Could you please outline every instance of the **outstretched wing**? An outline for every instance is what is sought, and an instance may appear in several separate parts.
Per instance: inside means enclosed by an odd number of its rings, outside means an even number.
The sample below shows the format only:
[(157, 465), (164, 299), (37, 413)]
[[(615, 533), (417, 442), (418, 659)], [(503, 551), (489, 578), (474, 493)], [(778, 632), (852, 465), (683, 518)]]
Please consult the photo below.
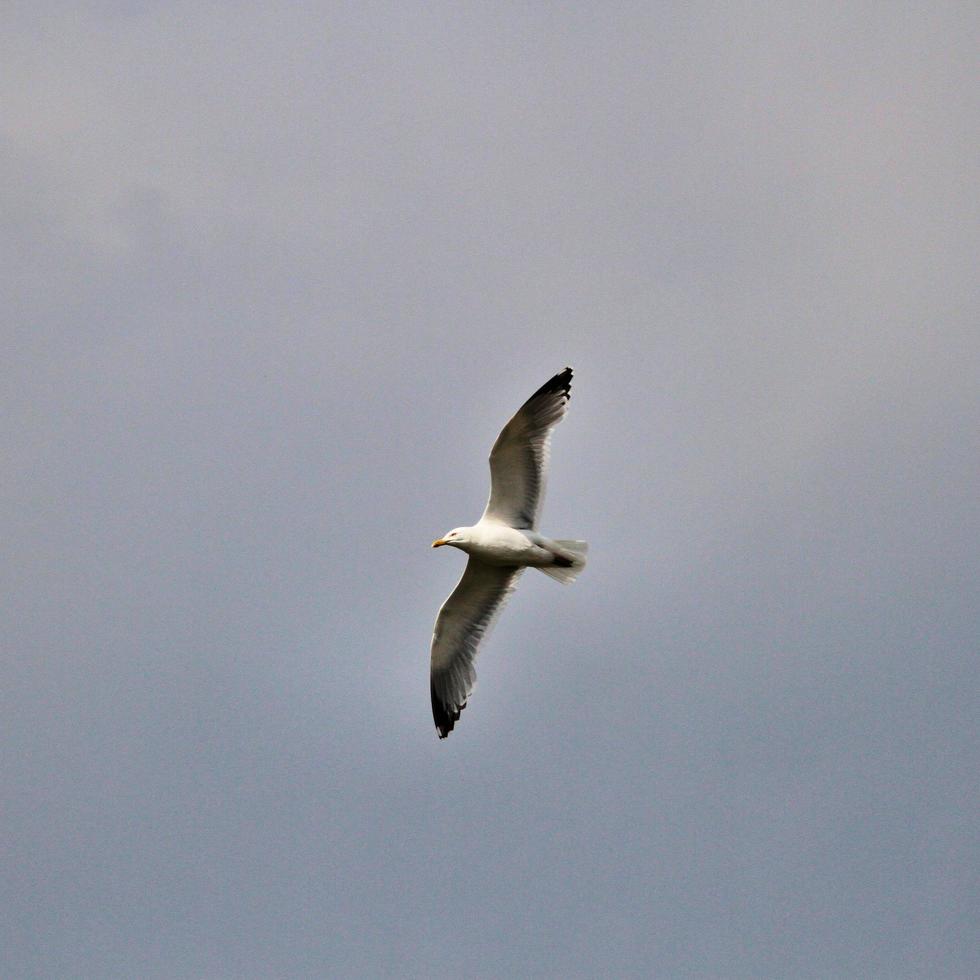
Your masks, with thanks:
[(498, 520), (514, 528), (534, 529), (545, 491), (551, 430), (564, 416), (569, 398), (572, 368), (566, 367), (531, 396), (501, 431), (490, 453), (491, 493), (483, 517)]
[(431, 649), (430, 683), (433, 717), (440, 738), (445, 738), (453, 728), (476, 682), (475, 662), (480, 642), (488, 632), (519, 578), (522, 568), (492, 566), (470, 557), (461, 579), (440, 610), (435, 623)]

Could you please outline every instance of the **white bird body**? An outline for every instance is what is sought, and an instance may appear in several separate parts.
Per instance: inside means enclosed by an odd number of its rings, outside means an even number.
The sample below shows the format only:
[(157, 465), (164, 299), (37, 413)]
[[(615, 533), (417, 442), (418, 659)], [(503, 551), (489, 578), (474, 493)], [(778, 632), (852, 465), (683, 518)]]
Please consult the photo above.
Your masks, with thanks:
[(457, 540), (443, 539), (447, 545), (451, 545), (484, 562), (495, 566), (540, 567), (554, 564), (555, 556), (565, 554), (557, 543), (533, 531), (513, 528), (499, 521), (482, 518), (475, 526), (455, 529), (459, 536)]
[(567, 367), (533, 394), (502, 430), (490, 453), (491, 493), (484, 513), (477, 525), (455, 528), (433, 543), (433, 547), (452, 546), (469, 554), (464, 574), (436, 617), (431, 649), (430, 684), (433, 715), (440, 739), (445, 738), (454, 726), (476, 683), (475, 663), (480, 641), (485, 637), (525, 568), (534, 566), (563, 584), (572, 583), (586, 563), (587, 544), (583, 541), (546, 538), (535, 530), (545, 487), (551, 430), (564, 416), (570, 392), (571, 369)]

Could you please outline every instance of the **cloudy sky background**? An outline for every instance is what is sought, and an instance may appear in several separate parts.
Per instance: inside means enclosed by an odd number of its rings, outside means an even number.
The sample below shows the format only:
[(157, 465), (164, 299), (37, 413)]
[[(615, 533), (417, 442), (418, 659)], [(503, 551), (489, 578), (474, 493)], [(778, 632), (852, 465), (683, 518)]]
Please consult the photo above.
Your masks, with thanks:
[[(980, 372), (975, 56), (980, 15), (975, 4), (131, 3), (5, 3), (0, 43), (2, 505), (2, 936), (4, 976), (179, 977), (420, 976), (963, 976), (980, 974), (977, 797)], [(567, 363), (576, 370), (570, 415), (556, 433), (544, 531), (591, 540), (590, 569), (571, 589), (529, 573), (483, 652), (478, 689), (453, 736), (437, 741), (427, 701), (428, 645), (435, 611), (458, 577), (462, 556), (428, 549), (432, 537), (479, 516), (487, 490), (486, 454), (500, 426), (530, 392)]]

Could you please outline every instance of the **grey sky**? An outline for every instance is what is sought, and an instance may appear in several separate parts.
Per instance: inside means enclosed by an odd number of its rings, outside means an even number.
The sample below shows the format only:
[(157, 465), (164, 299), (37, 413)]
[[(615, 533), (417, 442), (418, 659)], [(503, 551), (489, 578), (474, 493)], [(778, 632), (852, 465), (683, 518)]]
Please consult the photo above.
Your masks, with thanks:
[[(978, 974), (978, 464), (980, 457), (975, 54), (980, 17), (974, 4), (159, 4), (7, 3), (0, 35), (3, 352), (2, 616), (2, 974), (12, 977), (595, 976), (965, 976)], [(427, 659), (433, 617), (461, 570), (461, 556), (428, 549), (434, 535), (479, 517), (487, 490), (486, 454), (501, 424), (529, 393), (567, 363), (577, 370), (568, 420), (556, 431), (544, 530), (591, 541), (590, 568), (571, 589), (528, 574), (483, 652), (478, 690), (452, 737), (440, 744), (429, 717)]]

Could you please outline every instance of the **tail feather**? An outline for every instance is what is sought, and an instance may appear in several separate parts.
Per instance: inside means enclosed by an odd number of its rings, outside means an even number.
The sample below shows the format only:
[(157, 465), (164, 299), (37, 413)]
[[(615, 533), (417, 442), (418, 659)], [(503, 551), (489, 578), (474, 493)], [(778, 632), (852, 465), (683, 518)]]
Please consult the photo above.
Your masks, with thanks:
[(587, 542), (578, 540), (566, 540), (558, 539), (551, 542), (555, 547), (555, 564), (548, 566), (538, 566), (543, 573), (563, 584), (573, 583), (586, 564), (588, 547)]

